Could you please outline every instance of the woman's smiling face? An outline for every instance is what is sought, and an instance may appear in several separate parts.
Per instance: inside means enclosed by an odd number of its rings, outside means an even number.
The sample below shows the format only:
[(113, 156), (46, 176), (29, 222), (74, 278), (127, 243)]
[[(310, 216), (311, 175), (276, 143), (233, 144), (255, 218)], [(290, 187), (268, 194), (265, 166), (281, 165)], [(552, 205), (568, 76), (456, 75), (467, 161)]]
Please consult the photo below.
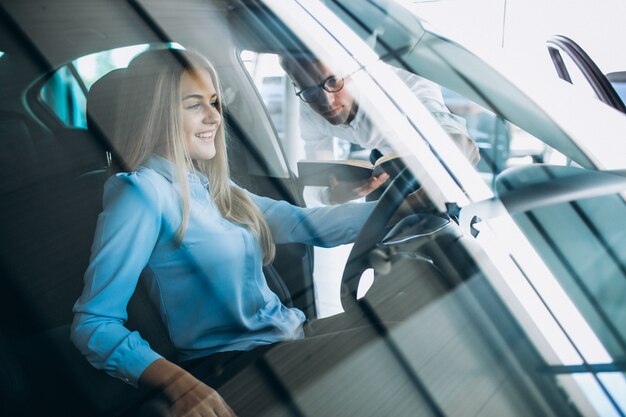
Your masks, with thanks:
[(188, 153), (192, 160), (209, 160), (215, 156), (216, 151), (214, 142), (222, 117), (218, 109), (218, 96), (210, 75), (206, 70), (200, 69), (192, 71), (186, 71), (181, 79), (182, 107), (184, 138)]

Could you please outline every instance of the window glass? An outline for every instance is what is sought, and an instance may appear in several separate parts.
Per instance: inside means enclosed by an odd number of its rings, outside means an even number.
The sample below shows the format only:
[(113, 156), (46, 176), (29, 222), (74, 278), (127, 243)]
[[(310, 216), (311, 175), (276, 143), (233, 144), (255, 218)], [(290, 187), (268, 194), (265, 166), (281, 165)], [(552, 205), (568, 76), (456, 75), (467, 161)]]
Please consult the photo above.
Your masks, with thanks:
[[(626, 360), (626, 314), (622, 301), (626, 295), (626, 257), (620, 249), (626, 245), (626, 205), (620, 195), (608, 195), (541, 207), (514, 215), (516, 221), (551, 271), (613, 358), (620, 361)], [(509, 172), (498, 179), (498, 191), (500, 195), (538, 183), (547, 183), (558, 178), (575, 178), (579, 175), (585, 175), (584, 170), (577, 168), (544, 166), (526, 170)], [(593, 175), (593, 171), (586, 174)]]
[(145, 44), (119, 48), (100, 52), (77, 58), (69, 64), (59, 69), (46, 81), (41, 90), (40, 95), (41, 99), (54, 113), (65, 126), (77, 128), (86, 128), (87, 124), (86, 115), (86, 93), (97, 80), (112, 70), (119, 68), (125, 68), (134, 57), (144, 51), (151, 48), (183, 48), (175, 42), (163, 45), (155, 45)]
[[(470, 134), (480, 147), (483, 160), (479, 169), (483, 172), (489, 172), (492, 178), (507, 167), (521, 164), (540, 163), (567, 164), (572, 159), (581, 165), (590, 165), (588, 160), (571, 140), (539, 109), (516, 88), (468, 52), (450, 49), (446, 41), (427, 34), (420, 43), (407, 58), (404, 64), (410, 67), (416, 74), (425, 76), (443, 87), (455, 91), (454, 96), (461, 101), (465, 101), (467, 108), (462, 110), (456, 110), (453, 102), (448, 104), (452, 111), (465, 118)], [(468, 73), (460, 77), (449, 64), (453, 60), (456, 66), (469, 68)]]
[[(432, 81), (440, 86), (447, 106), (451, 112), (465, 119), (469, 134), (477, 143), (481, 152), (481, 161), (477, 169), (500, 196), (507, 191), (500, 188), (504, 180), (525, 182), (533, 178), (538, 186), (549, 186), (557, 175), (598, 174), (588, 158), (568, 136), (539, 108), (524, 94), (474, 55), (436, 34), (421, 29), (417, 18), (409, 25), (405, 14), (395, 14), (390, 6), (379, 20), (370, 21), (359, 13), (340, 13), (345, 23), (369, 43), (391, 19), (416, 37), (406, 36), (396, 43), (378, 40), (376, 50), (381, 60)], [(573, 345), (584, 366), (596, 363), (611, 367), (614, 362), (623, 362), (626, 344), (624, 316), (620, 304), (626, 294), (625, 265), (620, 249), (624, 246), (624, 228), (615, 223), (615, 219), (624, 217), (625, 202), (622, 195), (609, 195), (556, 204), (548, 202), (522, 214), (515, 214), (515, 219), (523, 234), (507, 251), (527, 282), (569, 340), (562, 344), (551, 344), (562, 359)], [(610, 383), (593, 372), (590, 383), (596, 387), (599, 400), (615, 410), (615, 401), (626, 385), (621, 375)], [(533, 299), (518, 292), (514, 294), (530, 315), (534, 314)], [(353, 7), (347, 1), (339, 0), (328, 6), (352, 11)], [(578, 373), (578, 369), (563, 367), (561, 373)], [(561, 189), (555, 188), (549, 194), (550, 198), (558, 196)], [(536, 325), (545, 338), (550, 337), (541, 325)], [(363, 2), (362, 6), (377, 9), (378, 5)], [(506, 171), (507, 168), (521, 165), (526, 168)], [(542, 194), (538, 190), (529, 190), (528, 197), (533, 193)], [(407, 47), (406, 41), (413, 39), (414, 43)], [(442, 164), (452, 165), (442, 157)], [(484, 240), (479, 233), (477, 241)], [(526, 250), (525, 256), (516, 256)]]
[(47, 104), (64, 125), (72, 127), (82, 128), (86, 128), (86, 94), (78, 80), (72, 72), (69, 65), (58, 69), (49, 80), (44, 85), (40, 94), (44, 103)]
[[(364, 2), (357, 6), (341, 0), (334, 2), (326, 2), (327, 6), (337, 12), (344, 22), (374, 48), (382, 60), (393, 66), (407, 70), (442, 87), (449, 107), (456, 107), (462, 117), (469, 116), (468, 125), (480, 145), (491, 140), (484, 137), (485, 131), (475, 128), (489, 118), (486, 110), (499, 117), (509, 131), (509, 136), (533, 136), (549, 146), (544, 151), (535, 149), (536, 142), (527, 150), (528, 154), (524, 155), (523, 149), (513, 152), (510, 157), (540, 162), (545, 152), (552, 153), (552, 147), (584, 167), (592, 165), (572, 141), (531, 101), (512, 84), (470, 52), (456, 46), (450, 41), (430, 32), (424, 30), (417, 19), (393, 6), (382, 7)], [(471, 102), (472, 110), (477, 105), (483, 108), (478, 114), (470, 116), (470, 107), (461, 111), (458, 107), (467, 106), (465, 99)], [(403, 36), (382, 36), (392, 24), (396, 26), (394, 32), (406, 32)], [(515, 147), (517, 142), (522, 143), (526, 140), (510, 140), (510, 146)], [(365, 7), (371, 12), (366, 18), (366, 12), (356, 12)], [(522, 133), (511, 125), (519, 127), (527, 133)], [(492, 136), (498, 130), (491, 127)], [(455, 93), (446, 92), (445, 88)]]
[(72, 62), (75, 67), (78, 74), (82, 80), (87, 90), (89, 90), (91, 86), (95, 81), (114, 69), (127, 67), (129, 62), (137, 55), (149, 48), (148, 44), (137, 45), (110, 50), (88, 55), (77, 59)]
[[(429, 210), (412, 212), (392, 228), (380, 213), (364, 226), (364, 230), (380, 230), (387, 238), (370, 239), (369, 261), (373, 269), (361, 277), (361, 296), (377, 270), (376, 283), (367, 297), (351, 309), (358, 323), (351, 345), (332, 335), (315, 339), (304, 360), (286, 361), (282, 350), (272, 352), (222, 387), (240, 392), (248, 387), (248, 369), (260, 378), (249, 392), (264, 392), (261, 408), (241, 397), (242, 407), (273, 415), (285, 410), (300, 415), (575, 415), (580, 414), (562, 392), (568, 387), (553, 383), (561, 369), (547, 365), (505, 304), (487, 277), (495, 269), (484, 252), (479, 242), (446, 214), (427, 206)], [(300, 188), (284, 170), (283, 149), (295, 173), (296, 162), (306, 156), (300, 128), (300, 110), (309, 108), (296, 96), (290, 79), (285, 75), (275, 52), (298, 51), (301, 42), (313, 50), (322, 32), (335, 35), (333, 26), (309, 30), (312, 39), (299, 40), (271, 10), (292, 4), (303, 10), (320, 2), (236, 2), (236, 7), (226, 7), (222, 1), (192, 1), (188, 3), (144, 2), (131, 10), (125, 2), (103, 2), (96, 11), (67, 2), (49, 3), (49, 10), (30, 6), (33, 22), (56, 16), (67, 34), (83, 34), (84, 22), (108, 22), (107, 16), (125, 16), (114, 25), (102, 24), (92, 46), (87, 36), (78, 45), (59, 35), (60, 44), (50, 40), (58, 52), (65, 45), (67, 55), (40, 84), (42, 73), (25, 85), (37, 85), (37, 94), (66, 127), (85, 128), (85, 96), (96, 80), (114, 69), (125, 67), (133, 56), (146, 49), (173, 45), (140, 45), (80, 56), (103, 48), (103, 42), (125, 39), (152, 39), (162, 34), (198, 48), (216, 65), (223, 85), (224, 123), (229, 125), (229, 163), (235, 183), (258, 195), (300, 203)], [(37, 372), (36, 356), (54, 364), (54, 370), (71, 370), (77, 351), (68, 340), (68, 326), (87, 263), (97, 215), (102, 208), (102, 184), (108, 174), (86, 159), (83, 144), (93, 143), (99, 154), (110, 146), (93, 132), (59, 129), (49, 120), (42, 120), (55, 140), (33, 140), (37, 158), (9, 178), (27, 177), (26, 187), (2, 200), (4, 257), (11, 275), (3, 284), (8, 311), (23, 308), (34, 337), (20, 329), (23, 321), (7, 320), (9, 347), (17, 347), (15, 367), (38, 396), (74, 409), (102, 410), (102, 415), (116, 415), (121, 410), (138, 409), (143, 398), (118, 395), (119, 389), (103, 386), (89, 373)], [(455, 57), (455, 48), (421, 30), (405, 30), (400, 16), (387, 16), (384, 6), (391, 2), (332, 0), (336, 14), (346, 21), (359, 20), (354, 29), (388, 64), (435, 81), (450, 112), (460, 118), (482, 150), (478, 170), (493, 188), (509, 166), (522, 165), (585, 163), (574, 145), (517, 91), (490, 74), (472, 56)], [(615, 280), (624, 281), (622, 249), (626, 224), (610, 221), (622, 201), (613, 196), (609, 199), (581, 201), (579, 210), (565, 203), (562, 219), (549, 207), (531, 211), (540, 220), (528, 222), (522, 213), (520, 224), (538, 249), (545, 247), (546, 261), (612, 355), (619, 358), (625, 322), (617, 301), (624, 298), (624, 285), (615, 285), (616, 294), (609, 293)], [(311, 291), (315, 289), (318, 318), (340, 312), (341, 276), (351, 245), (315, 250), (315, 286), (311, 285), (309, 247), (280, 243), (275, 267), (286, 280), (295, 306), (313, 318)], [(137, 287), (138, 304), (128, 306), (129, 329), (138, 330), (160, 355), (176, 354), (167, 344), (172, 335), (160, 327), (170, 313), (154, 314), (154, 288), (146, 288), (144, 276)], [(420, 126), (410, 126), (393, 90), (360, 88), (380, 109), (368, 110), (366, 123), (378, 115), (408, 128), (393, 130), (422, 142)], [(597, 375), (614, 398), (624, 398), (623, 375), (604, 368), (600, 372), (583, 366), (563, 372), (584, 374), (598, 388)], [(19, 120), (9, 120), (10, 158), (16, 160), (38, 132)], [(369, 151), (331, 137), (329, 155), (336, 159), (369, 159)], [(440, 176), (460, 189), (424, 146), (425, 161), (438, 170), (428, 191), (441, 191)], [(373, 85), (365, 63), (353, 73), (356, 87)], [(335, 220), (330, 212), (322, 212), (324, 223), (351, 234), (358, 232)], [(570, 234), (574, 228), (583, 230), (588, 241), (576, 243)], [(580, 258), (568, 266), (558, 257), (559, 250)], [(66, 398), (68, 386), (92, 389)], [(286, 13), (284, 19), (303, 28), (303, 22)], [(324, 79), (306, 87), (333, 86)], [(593, 298), (609, 303), (598, 308), (589, 301)], [(489, 100), (497, 90), (504, 101)], [(315, 230), (310, 230), (311, 239), (323, 240)], [(351, 132), (350, 127), (338, 122), (336, 128)], [(304, 218), (297, 226), (317, 225)], [(211, 272), (207, 282), (220, 286)], [(596, 259), (606, 270), (593, 270)], [(315, 367), (320, 378), (307, 378)], [(52, 362), (39, 352), (53, 352)], [(106, 3), (116, 14), (104, 14)], [(419, 121), (436, 123), (425, 114)], [(202, 254), (188, 265), (196, 268)], [(606, 400), (605, 393), (598, 389), (598, 398)], [(467, 170), (484, 189), (479, 177)], [(316, 350), (322, 358), (307, 356)], [(127, 19), (132, 25), (119, 30)], [(321, 131), (330, 124), (317, 124)], [(342, 45), (348, 53), (353, 45)]]
[(480, 151), (480, 159), (477, 168), (482, 174), (488, 184), (493, 184), (497, 175), (504, 170), (511, 167), (536, 163), (546, 163), (558, 165), (565, 165), (569, 163), (566, 157), (529, 133), (494, 112), (447, 88), (441, 87), (445, 103), (452, 113), (464, 118), (470, 138), (474, 140)]
[[(578, 345), (583, 357), (583, 365), (562, 367), (558, 373), (575, 374), (584, 371), (594, 371), (586, 375), (591, 388), (599, 382), (606, 393), (589, 391), (588, 395), (599, 409), (608, 411), (616, 407), (626, 410), (622, 400), (626, 387), (626, 380), (612, 363), (623, 363), (626, 359), (626, 314), (623, 308), (623, 300), (626, 295), (626, 259), (621, 249), (626, 243), (624, 218), (626, 213), (626, 203), (621, 195), (614, 194), (542, 206), (513, 215), (515, 220), (526, 237), (538, 253), (549, 270), (544, 280), (550, 279), (551, 274), (575, 306), (568, 320), (573, 329), (567, 331)], [(602, 173), (569, 167), (543, 166), (525, 170), (508, 172), (498, 178), (498, 191), (501, 196), (534, 185), (548, 184), (552, 181), (569, 180), (574, 183), (583, 182), (585, 177), (608, 175)], [(546, 297), (546, 305), (555, 315), (564, 306), (549, 302)], [(554, 189), (555, 196), (568, 185), (564, 182)], [(608, 403), (605, 393), (610, 397), (614, 404)], [(606, 374), (600, 371), (610, 369)]]
[(264, 103), (275, 128), (276, 132), (281, 139), (285, 137), (285, 89), (291, 85), (285, 73), (280, 66), (277, 54), (257, 53), (250, 51), (242, 51), (240, 55), (243, 62), (248, 73), (254, 82), (257, 89)]
[[(248, 73), (253, 80), (258, 91), (264, 103), (278, 135), (288, 149), (295, 147), (299, 148), (293, 153), (287, 152), (290, 165), (294, 168), (298, 159), (304, 159), (304, 154), (302, 150), (303, 145), (298, 138), (286, 138), (286, 125), (290, 117), (297, 117), (300, 104), (300, 101), (293, 97), (295, 87), (279, 63), (279, 55), (270, 53), (258, 53), (253, 51), (243, 50), (240, 55)], [(367, 159), (358, 147), (351, 146), (350, 142), (334, 137), (333, 153), (336, 159)], [(293, 133), (298, 134), (300, 129), (296, 129)], [(289, 108), (286, 102), (291, 99)], [(295, 127), (299, 127), (298, 122)]]
[(619, 72), (614, 72), (606, 74), (609, 81), (622, 101), (622, 102), (626, 103), (626, 71), (617, 71)]
[[(274, 126), (276, 132), (283, 144), (288, 161), (293, 171), (297, 173), (297, 161), (305, 158), (304, 145), (300, 137), (299, 114), (300, 100), (295, 97), (293, 83), (280, 65), (278, 55), (269, 53), (258, 53), (253, 51), (245, 50), (239, 55), (246, 70), (253, 81), (263, 101)], [(316, 306), (319, 316), (324, 317), (340, 313), (342, 309), (339, 297), (340, 291), (339, 286), (344, 265), (353, 245), (344, 245), (336, 248), (328, 248), (314, 247), (315, 256), (314, 275)], [(367, 158), (369, 151), (365, 154), (354, 147), (347, 141), (334, 137), (333, 144), (333, 152), (335, 159), (360, 159)], [(305, 202), (309, 205), (316, 205), (320, 204), (309, 193), (305, 192)], [(363, 279), (372, 281), (373, 275), (370, 270)], [(287, 125), (294, 126), (288, 133)]]
[(615, 81), (617, 82), (612, 82), (612, 84), (617, 93), (624, 103), (625, 101), (626, 103), (626, 81)]
[[(465, 125), (470, 136), (478, 145), (481, 158), (477, 168), (487, 184), (492, 185), (497, 175), (508, 167), (537, 163), (566, 164), (570, 161), (560, 153), (509, 121), (501, 115), (446, 87), (436, 86), (441, 89), (444, 102), (451, 113), (459, 117)], [(284, 146), (292, 170), (297, 173), (297, 161), (305, 158), (304, 143), (299, 137), (303, 134), (298, 129), (287, 134), (286, 126), (293, 122), (298, 128), (302, 126), (300, 111), (293, 110), (301, 106), (309, 106), (296, 98), (294, 85), (280, 65), (278, 55), (244, 50), (240, 56), (262, 99)], [(352, 246), (347, 246), (331, 249), (315, 248), (315, 263), (314, 274), (318, 312), (323, 316), (337, 313), (342, 311), (338, 296), (343, 266)], [(370, 150), (353, 145), (348, 141), (333, 137), (332, 159), (354, 159), (369, 160)], [(314, 193), (313, 187), (305, 187), (304, 194), (307, 205), (311, 206), (320, 205), (320, 200)], [(371, 271), (367, 271), (363, 281), (368, 283), (372, 278)], [(287, 106), (287, 100), (291, 100), (291, 104)], [(346, 130), (352, 129), (346, 126)]]

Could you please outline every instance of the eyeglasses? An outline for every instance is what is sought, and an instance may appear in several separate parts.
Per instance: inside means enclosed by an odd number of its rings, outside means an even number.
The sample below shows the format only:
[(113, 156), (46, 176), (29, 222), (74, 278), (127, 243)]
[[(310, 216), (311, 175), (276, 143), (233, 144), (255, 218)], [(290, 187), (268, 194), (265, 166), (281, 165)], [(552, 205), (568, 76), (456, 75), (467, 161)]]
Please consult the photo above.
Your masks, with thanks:
[[(335, 93), (341, 90), (344, 86), (344, 78), (338, 78), (333, 75), (324, 80), (318, 85), (306, 88), (295, 93), (301, 100), (307, 103), (311, 103), (316, 101), (320, 98), (322, 90), (331, 93)], [(295, 90), (295, 84), (294, 87)]]

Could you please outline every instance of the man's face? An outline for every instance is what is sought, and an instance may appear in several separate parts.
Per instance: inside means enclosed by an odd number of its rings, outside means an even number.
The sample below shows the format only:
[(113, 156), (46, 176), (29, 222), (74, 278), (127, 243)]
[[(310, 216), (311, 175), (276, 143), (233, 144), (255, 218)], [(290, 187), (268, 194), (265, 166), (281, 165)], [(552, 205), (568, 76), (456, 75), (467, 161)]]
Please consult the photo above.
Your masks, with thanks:
[[(345, 87), (333, 94), (322, 89), (317, 96), (316, 100), (307, 104), (317, 113), (323, 117), (330, 123), (334, 125), (348, 124), (353, 118), (357, 108), (357, 105), (353, 97)], [(291, 77), (299, 90), (317, 86), (329, 77), (334, 75), (326, 66), (316, 61), (297, 61), (301, 65), (292, 70)]]

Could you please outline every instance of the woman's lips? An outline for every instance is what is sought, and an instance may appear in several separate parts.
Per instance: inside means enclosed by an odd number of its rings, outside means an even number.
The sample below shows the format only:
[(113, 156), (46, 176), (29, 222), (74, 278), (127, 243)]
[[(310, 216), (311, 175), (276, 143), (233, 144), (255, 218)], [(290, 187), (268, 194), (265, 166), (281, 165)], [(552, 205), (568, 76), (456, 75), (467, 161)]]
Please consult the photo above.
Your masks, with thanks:
[(196, 133), (195, 136), (200, 139), (204, 141), (210, 141), (214, 139), (215, 131), (206, 131), (204, 132)]

